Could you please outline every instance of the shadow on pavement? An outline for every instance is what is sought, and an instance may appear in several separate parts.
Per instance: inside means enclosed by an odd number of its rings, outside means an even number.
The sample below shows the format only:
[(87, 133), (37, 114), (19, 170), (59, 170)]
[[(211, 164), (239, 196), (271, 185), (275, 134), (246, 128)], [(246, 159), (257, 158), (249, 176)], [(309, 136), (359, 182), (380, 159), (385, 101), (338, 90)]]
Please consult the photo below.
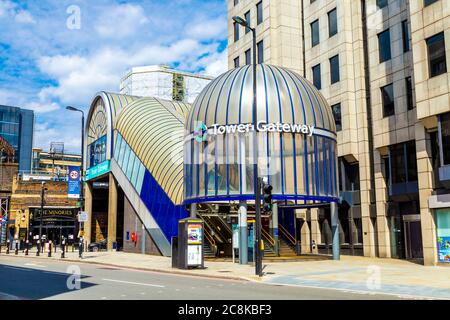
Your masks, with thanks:
[[(68, 288), (68, 282), (74, 284), (75, 282), (73, 275), (64, 273), (28, 268), (6, 265), (0, 265), (0, 291), (3, 295), (0, 295), (0, 300), (4, 299), (9, 295), (24, 299), (36, 300), (43, 299), (73, 291), (75, 291)], [(81, 281), (81, 290), (94, 286), (96, 286), (96, 284)], [(85, 279), (90, 277), (81, 275), (79, 279)]]

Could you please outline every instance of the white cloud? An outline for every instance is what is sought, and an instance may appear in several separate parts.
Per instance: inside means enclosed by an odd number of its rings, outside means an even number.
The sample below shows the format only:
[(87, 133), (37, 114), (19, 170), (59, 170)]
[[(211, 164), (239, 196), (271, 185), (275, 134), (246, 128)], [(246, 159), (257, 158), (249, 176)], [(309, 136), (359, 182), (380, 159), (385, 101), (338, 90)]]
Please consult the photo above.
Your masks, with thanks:
[(53, 102), (29, 102), (23, 106), (25, 109), (29, 109), (34, 111), (39, 114), (40, 113), (46, 113), (55, 111), (60, 109), (60, 107), (57, 103)]
[(126, 4), (122, 4), (109, 9), (100, 15), (97, 24), (95, 28), (99, 35), (103, 37), (123, 38), (131, 35), (144, 25), (150, 21), (146, 16), (143, 8), (138, 5)]
[(205, 69), (204, 73), (211, 76), (218, 76), (224, 73), (228, 70), (228, 55), (227, 50), (224, 50), (224, 51), (220, 53), (216, 53), (211, 56), (205, 67)]
[(17, 12), (14, 18), (16, 22), (21, 23), (28, 24), (32, 24), (36, 23), (36, 22), (30, 12), (23, 10), (21, 10)]
[[(81, 141), (80, 137), (76, 133), (80, 132), (80, 127), (68, 127), (67, 122), (62, 125), (60, 123), (58, 128), (51, 126), (47, 121), (42, 123), (36, 123), (34, 133), (35, 131), (34, 140), (34, 147), (40, 147), (46, 149), (50, 148), (50, 142), (64, 142), (64, 146), (66, 151), (70, 152), (74, 152), (81, 153)], [(60, 130), (62, 126), (65, 130)]]
[(201, 40), (210, 39), (223, 38), (223, 36), (227, 34), (227, 22), (226, 17), (221, 17), (219, 18), (206, 20), (200, 19), (196, 22), (191, 23), (187, 25), (186, 34), (187, 36), (192, 38)]

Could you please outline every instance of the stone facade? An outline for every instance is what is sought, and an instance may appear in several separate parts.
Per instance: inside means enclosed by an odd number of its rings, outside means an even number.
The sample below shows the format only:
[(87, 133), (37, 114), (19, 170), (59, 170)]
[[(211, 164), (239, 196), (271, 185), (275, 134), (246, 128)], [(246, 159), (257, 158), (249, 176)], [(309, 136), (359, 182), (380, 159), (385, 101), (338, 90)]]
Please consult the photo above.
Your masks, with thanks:
[[(348, 166), (358, 167), (357, 189), (342, 187), (341, 198), (353, 197), (347, 202), (351, 209), (339, 208), (342, 212), (341, 227), (343, 237), (361, 237), (363, 256), (413, 258), (406, 229), (414, 226), (409, 221), (420, 222), (421, 234), (411, 236), (420, 236), (424, 265), (437, 264), (435, 215), (429, 204), (430, 198), (437, 193), (436, 168), (432, 162), (432, 140), (430, 134), (437, 130), (439, 115), (450, 111), (450, 81), (448, 72), (430, 78), (427, 39), (443, 31), (445, 37), (447, 66), (450, 62), (450, 1), (438, 0), (424, 8), (424, 1), (392, 0), (383, 8), (378, 7), (376, 0), (357, 1), (309, 0), (262, 1), (263, 13), (262, 23), (256, 25), (256, 11), (258, 0), (228, 0), (229, 57), (229, 67), (234, 68), (234, 58), (239, 57), (240, 65), (245, 64), (245, 52), (251, 48), (251, 33), (246, 34), (243, 27), (239, 27), (239, 39), (235, 42), (232, 16), (244, 16), (249, 10), (251, 26), (256, 26), (257, 42), (264, 40), (264, 63), (279, 65), (292, 69), (313, 82), (313, 66), (320, 65), (321, 83), (321, 92), (331, 105), (340, 104), (342, 130), (338, 132), (338, 146), (341, 168)], [(304, 237), (307, 241), (302, 242), (302, 251), (311, 252), (310, 238), (320, 245), (324, 241), (320, 226), (321, 216), (327, 216), (323, 209), (312, 209), (306, 216), (310, 226), (304, 225), (302, 232), (313, 235)], [(406, 172), (406, 181), (396, 184), (394, 146), (409, 143), (415, 145), (415, 157), (411, 157), (407, 169), (416, 172)], [(382, 87), (392, 84), (394, 101), (394, 112), (388, 116), (384, 110)], [(387, 29), (389, 34), (390, 56), (385, 62), (380, 57), (380, 37)], [(331, 84), (330, 58), (339, 55), (339, 81)], [(330, 35), (329, 13), (336, 8), (338, 34)], [(319, 43), (313, 46), (311, 24), (317, 20), (319, 25)], [(411, 77), (412, 95), (408, 96), (407, 78)], [(340, 176), (342, 185), (348, 171), (343, 169), (345, 174)], [(348, 223), (350, 227), (346, 234), (342, 227)], [(449, 189), (441, 188), (439, 193), (450, 193)], [(410, 149), (404, 148), (406, 160)], [(362, 230), (354, 234), (351, 227)], [(411, 162), (416, 162), (417, 169), (411, 167)], [(412, 106), (408, 104), (408, 97), (412, 97)]]

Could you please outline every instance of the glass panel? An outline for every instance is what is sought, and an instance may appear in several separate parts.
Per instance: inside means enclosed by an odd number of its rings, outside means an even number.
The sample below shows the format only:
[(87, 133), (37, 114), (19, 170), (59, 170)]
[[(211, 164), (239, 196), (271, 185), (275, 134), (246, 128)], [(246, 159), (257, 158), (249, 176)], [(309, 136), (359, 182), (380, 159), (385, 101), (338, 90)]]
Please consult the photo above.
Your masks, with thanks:
[(429, 67), (430, 77), (434, 77), (447, 72), (446, 64), (445, 45), (444, 33), (440, 33), (428, 39), (427, 40), (428, 53), (429, 63)]
[(320, 65), (321, 64), (317, 65), (312, 68), (313, 78), (313, 83), (316, 88), (320, 90), (321, 88), (321, 70)]
[(377, 0), (377, 4), (378, 8), (383, 8), (387, 6), (388, 4), (388, 0)]
[(144, 181), (145, 168), (143, 164), (141, 162), (139, 166), (139, 171), (137, 180), (136, 185), (136, 190), (140, 193), (142, 189), (143, 179)]
[(283, 146), (284, 168), (284, 172), (285, 194), (291, 195), (295, 194), (295, 181), (296, 175), (294, 174), (296, 171), (296, 167), (294, 170), (294, 134), (287, 133), (283, 135)]
[(439, 262), (445, 262), (450, 263), (450, 209), (446, 208), (447, 209), (442, 209), (436, 210), (436, 218), (437, 234), (438, 256)]
[(335, 9), (328, 13), (329, 34), (329, 37), (331, 37), (338, 33), (337, 16), (337, 10)]
[(229, 174), (228, 178), (229, 188), (229, 194), (236, 194), (240, 193), (240, 188), (239, 190), (240, 182), (240, 169), (238, 163), (239, 149), (238, 151), (239, 146), (238, 135), (229, 135), (228, 138), (227, 153), (228, 151), (228, 162)]
[(382, 32), (383, 33), (378, 34), (379, 54), (380, 63), (391, 59), (391, 48), (390, 33), (388, 28), (387, 30)]
[(257, 23), (258, 25), (263, 22), (263, 12), (262, 1), (260, 1), (257, 5)]
[(447, 151), (450, 150), (450, 113), (446, 113), (446, 114), (440, 116), (441, 134), (442, 144), (441, 149), (442, 147), (443, 159), (443, 165), (450, 165), (450, 152)]
[[(250, 11), (246, 12), (244, 16), (245, 20), (249, 26), (250, 25), (251, 25)], [(249, 28), (245, 28), (245, 34), (246, 34), (251, 31), (250, 30)]]
[(315, 151), (313, 139), (312, 137), (307, 137), (308, 145), (307, 144), (308, 164), (308, 168), (309, 188), (309, 194), (312, 195), (316, 195), (316, 187), (315, 182), (316, 178), (315, 165)]
[(386, 86), (381, 88), (382, 95), (383, 111), (383, 116), (386, 117), (391, 116), (395, 114), (394, 93), (392, 84), (390, 84)]
[(317, 20), (311, 23), (311, 33), (312, 43), (312, 47), (316, 46), (320, 42), (319, 31), (319, 20)]
[(114, 157), (116, 160), (117, 162), (120, 153), (120, 149), (122, 141), (122, 136), (119, 134), (117, 134), (116, 142), (114, 150)]
[(215, 157), (216, 147), (215, 138), (212, 139), (212, 140), (208, 142), (207, 147), (205, 153), (206, 157), (207, 179), (207, 194), (210, 195), (215, 195), (215, 161), (216, 161)]
[(408, 22), (409, 21), (405, 20), (403, 21), (402, 22), (402, 30), (403, 48), (404, 52), (408, 52), (410, 49), (410, 42), (409, 31)]
[(280, 154), (281, 156), (280, 143), (280, 133), (269, 133), (269, 147), (270, 153), (269, 162), (270, 160), (269, 167), (270, 181), (273, 188), (273, 194), (282, 194), (281, 175), (281, 161)]
[(261, 41), (259, 42), (258, 42), (257, 46), (258, 60), (258, 64), (260, 64), (264, 63), (264, 43), (265, 42)]
[(306, 183), (305, 168), (304, 147), (304, 139), (303, 135), (297, 134), (295, 135), (296, 153), (295, 151), (296, 164), (296, 173), (297, 189), (297, 193), (300, 194), (306, 194), (305, 187)]
[(217, 145), (217, 158), (218, 168), (217, 172), (218, 186), (218, 193), (219, 195), (223, 195), (227, 194), (227, 163), (226, 144), (224, 139), (224, 135), (219, 135), (216, 137)]
[(133, 167), (135, 162), (136, 157), (133, 151), (130, 148), (130, 156), (129, 158), (127, 167), (126, 171), (126, 175), (128, 179), (131, 183), (132, 180), (132, 176), (131, 175), (133, 171)]
[(339, 103), (332, 106), (331, 106), (334, 118), (335, 119), (336, 131), (341, 131), (342, 129), (341, 111), (341, 104)]
[(330, 64), (331, 80), (331, 84), (333, 84), (340, 81), (339, 59), (339, 58), (338, 54), (330, 59)]
[(139, 171), (141, 164), (141, 163), (137, 156), (136, 155), (136, 159), (134, 164), (132, 173), (132, 177), (131, 181), (133, 185), (136, 189), (138, 176), (139, 175)]

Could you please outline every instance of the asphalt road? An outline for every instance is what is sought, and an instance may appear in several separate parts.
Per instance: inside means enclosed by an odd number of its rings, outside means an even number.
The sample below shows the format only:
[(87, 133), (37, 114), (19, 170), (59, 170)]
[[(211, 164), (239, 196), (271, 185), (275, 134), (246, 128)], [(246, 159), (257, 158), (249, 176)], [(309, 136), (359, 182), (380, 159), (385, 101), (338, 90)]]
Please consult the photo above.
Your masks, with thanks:
[(398, 299), (399, 297), (389, 295), (356, 293), (326, 289), (261, 284), (252, 282), (215, 279), (191, 276), (178, 275), (118, 268), (114, 268), (84, 263), (72, 264), (68, 262), (50, 261), (28, 258), (7, 257), (3, 255), (0, 259), (0, 299), (25, 299), (38, 300), (42, 299), (65, 300), (301, 300), (305, 299), (318, 300), (340, 299), (341, 300)]

